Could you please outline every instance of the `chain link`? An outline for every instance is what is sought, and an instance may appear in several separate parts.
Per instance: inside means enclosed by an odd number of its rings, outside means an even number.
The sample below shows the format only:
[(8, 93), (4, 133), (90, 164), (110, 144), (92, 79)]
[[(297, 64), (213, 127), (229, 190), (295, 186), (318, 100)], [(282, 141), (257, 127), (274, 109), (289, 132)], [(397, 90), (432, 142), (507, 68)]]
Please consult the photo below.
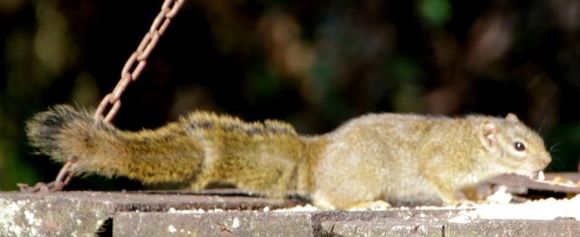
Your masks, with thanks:
[(121, 72), (121, 78), (113, 91), (105, 96), (97, 108), (95, 115), (95, 119), (98, 121), (110, 122), (117, 113), (121, 106), (121, 102), (120, 97), (131, 82), (136, 80), (146, 66), (146, 60), (158, 42), (161, 35), (162, 35), (174, 16), (182, 5), (185, 0), (165, 0), (160, 11), (154, 20), (149, 30), (139, 44), (136, 51), (131, 55), (125, 64)]
[[(97, 123), (102, 122), (109, 123), (117, 114), (121, 106), (121, 97), (128, 85), (139, 77), (146, 65), (146, 60), (171, 22), (171, 20), (177, 13), (183, 4), (185, 0), (164, 0), (160, 11), (153, 21), (149, 30), (145, 35), (135, 51), (131, 55), (123, 67), (121, 73), (121, 77), (112, 92), (108, 93), (99, 104), (95, 112), (94, 117)], [(55, 180), (48, 184), (39, 182), (35, 186), (31, 187), (26, 184), (18, 184), (20, 190), (25, 192), (54, 191), (58, 191), (68, 184), (74, 175), (74, 166), (77, 160), (75, 156), (70, 156), (59, 172)]]

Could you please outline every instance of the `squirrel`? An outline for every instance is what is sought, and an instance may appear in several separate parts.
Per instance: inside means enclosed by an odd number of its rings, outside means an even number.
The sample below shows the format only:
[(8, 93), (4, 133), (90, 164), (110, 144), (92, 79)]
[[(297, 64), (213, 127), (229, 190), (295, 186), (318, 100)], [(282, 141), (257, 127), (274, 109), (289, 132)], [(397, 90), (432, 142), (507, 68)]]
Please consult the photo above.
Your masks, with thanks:
[(76, 173), (94, 173), (108, 177), (123, 176), (148, 184), (170, 182), (183, 183), (193, 190), (200, 190), (213, 183), (229, 183), (243, 190), (278, 198), (290, 193), (308, 196), (314, 205), (324, 209), (347, 209), (374, 202), (408, 202), (437, 199), (448, 204), (457, 204), (456, 192), (503, 174), (518, 174), (530, 177), (545, 168), (552, 161), (541, 137), (525, 125), (512, 113), (503, 118), (479, 115), (470, 115), (458, 118), (389, 113), (369, 114), (351, 119), (335, 130), (326, 134), (313, 136), (299, 135), (291, 125), (281, 121), (245, 122), (235, 117), (201, 111), (197, 111), (155, 130), (123, 131), (107, 123), (96, 121), (89, 112), (66, 105), (59, 105), (33, 116), (26, 124), (28, 140), (40, 152), (59, 162), (65, 162), (70, 155), (77, 158), (72, 170)]

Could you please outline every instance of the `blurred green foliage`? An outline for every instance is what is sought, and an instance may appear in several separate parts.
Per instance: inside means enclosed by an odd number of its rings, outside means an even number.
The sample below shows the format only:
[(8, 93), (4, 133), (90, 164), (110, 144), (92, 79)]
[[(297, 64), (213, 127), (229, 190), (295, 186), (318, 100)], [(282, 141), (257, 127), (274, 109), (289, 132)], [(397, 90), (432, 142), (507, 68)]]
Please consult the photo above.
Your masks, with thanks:
[[(502, 116), (511, 111), (544, 135), (555, 161), (551, 170), (576, 170), (580, 153), (580, 17), (580, 4), (574, 0), (551, 1), (490, 1), (430, 0), (408, 1), (298, 1), (264, 0), (260, 1), (190, 0), (181, 10), (149, 59), (147, 68), (137, 82), (131, 85), (123, 97), (123, 108), (113, 123), (120, 128), (132, 130), (157, 127), (194, 109), (204, 109), (233, 114), (248, 120), (274, 118), (289, 121), (304, 133), (314, 134), (329, 131), (347, 119), (364, 113), (384, 111), (456, 115), (471, 113), (481, 113)], [(17, 182), (33, 183), (53, 179), (60, 166), (37, 154), (26, 143), (24, 123), (31, 115), (55, 104), (70, 103), (83, 107), (94, 107), (115, 85), (124, 62), (140, 41), (160, 7), (160, 1), (53, 1), (8, 0), (0, 2), (0, 162), (0, 190), (13, 190)], [(95, 177), (74, 180), (69, 189), (103, 189), (140, 188), (139, 184), (123, 179), (109, 180)]]
[(451, 7), (448, 0), (421, 0), (419, 4), (419, 12), (426, 22), (433, 24), (437, 26), (443, 26), (451, 17), (452, 12), (451, 11)]

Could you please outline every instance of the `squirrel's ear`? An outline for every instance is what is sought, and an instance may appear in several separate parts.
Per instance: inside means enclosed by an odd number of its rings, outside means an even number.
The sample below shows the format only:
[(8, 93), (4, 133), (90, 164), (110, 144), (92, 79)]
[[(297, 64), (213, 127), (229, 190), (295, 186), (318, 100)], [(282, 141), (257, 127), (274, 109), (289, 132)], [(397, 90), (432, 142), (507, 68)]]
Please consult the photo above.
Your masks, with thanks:
[(512, 113), (508, 113), (506, 117), (506, 118), (508, 121), (519, 122), (519, 121), (518, 117), (514, 114)]
[(480, 140), (485, 148), (486, 148), (490, 150), (494, 150), (497, 144), (497, 126), (495, 122), (489, 120), (485, 120), (481, 123), (480, 128)]

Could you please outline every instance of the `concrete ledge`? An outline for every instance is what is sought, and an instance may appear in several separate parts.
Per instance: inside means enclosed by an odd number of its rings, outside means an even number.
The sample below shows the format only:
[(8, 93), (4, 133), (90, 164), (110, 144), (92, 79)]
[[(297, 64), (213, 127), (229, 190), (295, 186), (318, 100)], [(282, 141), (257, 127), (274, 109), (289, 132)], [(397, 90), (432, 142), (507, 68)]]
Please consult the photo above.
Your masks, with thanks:
[(321, 223), (324, 234), (334, 236), (407, 236), (411, 235), (426, 236), (450, 236), (445, 234), (445, 224), (437, 223), (420, 222), (389, 219), (385, 219), (380, 221), (346, 221), (342, 222), (338, 221), (326, 221)]
[(445, 236), (561, 236), (563, 237), (580, 236), (580, 221), (574, 220), (554, 220), (550, 221), (542, 220), (477, 220), (469, 223), (452, 223), (446, 226), (445, 231)]
[(113, 236), (119, 236), (232, 236), (312, 236), (313, 232), (310, 213), (268, 212), (233, 211), (233, 212), (195, 213), (133, 213), (123, 212), (115, 215), (113, 223)]
[[(94, 236), (98, 234), (120, 236), (225, 236), (371, 236), (375, 235), (386, 236), (416, 235), (423, 236), (580, 236), (580, 221), (565, 212), (552, 214), (544, 220), (531, 220), (538, 212), (546, 214), (550, 209), (570, 211), (576, 214), (579, 197), (570, 201), (547, 200), (543, 202), (533, 202), (527, 205), (500, 204), (496, 206), (478, 206), (471, 208), (395, 208), (383, 211), (360, 211), (356, 212), (334, 211), (296, 211), (301, 209), (280, 209), (297, 204), (292, 201), (263, 199), (258, 197), (205, 195), (181, 193), (105, 192), (63, 192), (43, 194), (31, 194), (15, 192), (0, 192), (0, 236)], [(514, 217), (508, 213), (524, 213), (519, 217)], [(496, 217), (506, 219), (499, 221)]]
[(15, 192), (1, 192), (0, 197), (0, 236), (94, 236), (102, 227), (105, 222), (113, 217), (115, 213), (125, 211), (148, 212), (165, 212), (171, 210), (214, 209), (247, 210), (269, 208), (278, 208), (293, 205), (289, 201), (237, 196), (233, 197), (179, 194), (160, 194), (112, 192), (70, 192), (40, 193), (34, 194)]
[(97, 233), (105, 221), (115, 213), (115, 208), (111, 201), (94, 202), (83, 198), (72, 198), (68, 195), (61, 196), (56, 194), (44, 195), (33, 195), (13, 193), (3, 193), (0, 199), (0, 236), (70, 236), (74, 235), (87, 236), (87, 235)]
[(580, 222), (572, 220), (557, 220), (553, 221), (531, 220), (479, 220), (468, 223), (451, 223), (443, 221), (409, 221), (394, 219), (386, 219), (378, 221), (331, 221), (323, 222), (322, 226), (325, 234), (331, 235), (342, 236), (407, 236), (411, 235), (426, 236), (513, 236), (580, 236)]

